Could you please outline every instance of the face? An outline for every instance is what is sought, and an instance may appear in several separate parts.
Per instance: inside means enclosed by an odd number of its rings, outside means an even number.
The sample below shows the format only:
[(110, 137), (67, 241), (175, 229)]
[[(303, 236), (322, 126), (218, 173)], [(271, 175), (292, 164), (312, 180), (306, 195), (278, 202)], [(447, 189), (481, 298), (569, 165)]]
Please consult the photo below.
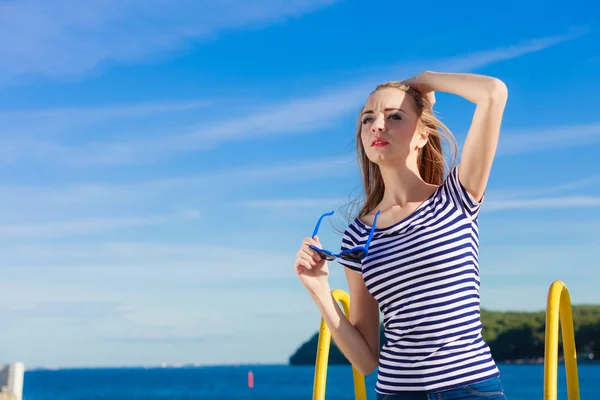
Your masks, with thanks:
[(387, 88), (376, 91), (368, 98), (360, 117), (361, 131), (361, 140), (367, 156), (371, 161), (378, 164), (387, 163), (393, 163), (407, 159), (412, 153), (416, 153), (425, 145), (427, 138), (425, 130), (421, 128), (412, 97), (402, 90), (393, 88)]

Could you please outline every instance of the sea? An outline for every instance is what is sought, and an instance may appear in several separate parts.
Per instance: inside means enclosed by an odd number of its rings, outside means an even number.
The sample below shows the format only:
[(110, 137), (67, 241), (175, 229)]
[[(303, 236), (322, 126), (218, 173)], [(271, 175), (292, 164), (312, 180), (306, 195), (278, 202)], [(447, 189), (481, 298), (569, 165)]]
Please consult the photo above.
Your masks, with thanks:
[[(170, 368), (120, 368), (98, 369), (33, 370), (25, 372), (23, 400), (98, 400), (102, 399), (153, 400), (189, 400), (193, 399), (216, 400), (312, 400), (314, 366), (264, 365), (241, 365), (237, 366), (218, 366)], [(530, 400), (543, 398), (543, 365), (527, 365), (499, 364), (506, 395), (509, 400)], [(351, 370), (349, 366), (330, 365), (328, 369), (326, 400), (351, 400), (355, 398)], [(600, 400), (600, 364), (585, 364), (579, 366), (579, 377), (581, 400)], [(558, 399), (567, 399), (564, 366), (559, 366)], [(373, 373), (366, 378), (368, 400), (375, 400), (374, 387), (377, 373)]]

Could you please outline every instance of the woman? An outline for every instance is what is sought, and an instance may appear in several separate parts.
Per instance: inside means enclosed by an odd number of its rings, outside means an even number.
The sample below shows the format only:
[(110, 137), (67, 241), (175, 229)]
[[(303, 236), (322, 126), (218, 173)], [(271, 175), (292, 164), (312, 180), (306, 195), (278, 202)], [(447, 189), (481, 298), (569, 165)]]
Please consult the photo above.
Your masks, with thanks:
[[(478, 216), (496, 150), (502, 118), (507, 98), (507, 87), (496, 78), (470, 74), (425, 72), (403, 82), (392, 82), (381, 85), (369, 96), (361, 112), (356, 140), (358, 157), (362, 170), (365, 200), (357, 216), (344, 233), (341, 253), (336, 255), (323, 250), (317, 236), (304, 239), (295, 262), (296, 273), (315, 301), (331, 331), (334, 341), (350, 362), (365, 376), (378, 369), (376, 389), (378, 399), (396, 400), (445, 399), (505, 399), (497, 367), (481, 335), (478, 252)], [(446, 137), (455, 145), (451, 133), (433, 114), (434, 91), (454, 93), (477, 104), (458, 166), (451, 164), (446, 178), (441, 138)], [(328, 279), (327, 259), (334, 259), (344, 265), (351, 298), (350, 314), (348, 319), (332, 297)], [(380, 350), (379, 337), (379, 311), (383, 312), (386, 343)]]

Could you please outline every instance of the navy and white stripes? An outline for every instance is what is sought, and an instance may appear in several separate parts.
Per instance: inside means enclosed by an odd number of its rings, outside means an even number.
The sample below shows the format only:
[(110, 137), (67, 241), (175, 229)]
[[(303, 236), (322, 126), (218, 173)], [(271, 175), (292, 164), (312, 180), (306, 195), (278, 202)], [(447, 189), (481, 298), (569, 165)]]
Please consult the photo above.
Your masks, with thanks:
[[(440, 391), (483, 380), (500, 374), (481, 333), (479, 285), (478, 246), (479, 242), (477, 221), (480, 203), (471, 197), (458, 180), (458, 168), (453, 168), (444, 183), (408, 217), (389, 227), (377, 228), (371, 243), (368, 256), (360, 262), (337, 259), (343, 266), (361, 273), (368, 289), (377, 301), (384, 316), (384, 329), (387, 344), (381, 349), (376, 390), (383, 394), (407, 391)], [(365, 244), (371, 227), (356, 219), (347, 229), (342, 240), (342, 250)]]

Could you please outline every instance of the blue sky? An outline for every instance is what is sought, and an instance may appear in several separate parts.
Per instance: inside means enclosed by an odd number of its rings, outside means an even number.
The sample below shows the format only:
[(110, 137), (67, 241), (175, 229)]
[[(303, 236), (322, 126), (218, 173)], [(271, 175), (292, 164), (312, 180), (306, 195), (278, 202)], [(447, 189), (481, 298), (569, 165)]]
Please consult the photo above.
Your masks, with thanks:
[[(549, 283), (560, 278), (569, 285), (574, 303), (599, 303), (600, 220), (600, 119), (597, 112), (600, 87), (600, 37), (591, 2), (571, 1), (568, 7), (545, 3), (508, 1), (493, 7), (469, 0), (462, 9), (446, 2), (410, 3), (339, 0), (140, 1), (0, 0), (0, 238), (0, 269), (2, 273), (0, 351), (5, 361), (22, 360), (29, 366), (155, 365), (161, 363), (283, 363), (318, 327), (321, 315), (293, 272), (294, 255), (303, 237), (310, 234), (320, 213), (341, 207), (360, 186), (352, 143), (355, 116), (372, 87), (385, 80), (404, 79), (424, 70), (483, 73), (504, 79), (510, 92), (498, 151), (481, 216), (482, 305), (496, 310), (543, 310)], [(438, 94), (437, 112), (462, 144), (474, 106), (452, 95)], [(328, 223), (319, 236), (327, 248), (338, 249), (340, 237)], [(332, 286), (347, 289), (341, 265), (332, 264)], [(341, 216), (332, 221), (343, 227)]]

